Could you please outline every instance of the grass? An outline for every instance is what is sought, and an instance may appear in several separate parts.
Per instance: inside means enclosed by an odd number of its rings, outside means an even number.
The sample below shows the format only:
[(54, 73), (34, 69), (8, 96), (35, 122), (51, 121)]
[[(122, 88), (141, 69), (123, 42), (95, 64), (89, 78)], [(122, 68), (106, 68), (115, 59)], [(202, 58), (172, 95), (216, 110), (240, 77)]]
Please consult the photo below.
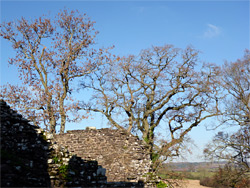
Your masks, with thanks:
[(182, 179), (180, 178), (187, 179), (196, 180), (200, 180), (206, 177), (212, 177), (215, 173), (216, 172), (206, 171), (189, 172), (186, 171), (184, 172), (179, 171), (175, 171), (173, 172), (169, 172), (157, 174), (161, 177), (165, 179)]
[(199, 172), (181, 172), (181, 173), (184, 177), (185, 179), (200, 180), (206, 177), (212, 177), (215, 173), (216, 172), (206, 171), (208, 172), (204, 171), (206, 172), (199, 171), (201, 172), (197, 171)]

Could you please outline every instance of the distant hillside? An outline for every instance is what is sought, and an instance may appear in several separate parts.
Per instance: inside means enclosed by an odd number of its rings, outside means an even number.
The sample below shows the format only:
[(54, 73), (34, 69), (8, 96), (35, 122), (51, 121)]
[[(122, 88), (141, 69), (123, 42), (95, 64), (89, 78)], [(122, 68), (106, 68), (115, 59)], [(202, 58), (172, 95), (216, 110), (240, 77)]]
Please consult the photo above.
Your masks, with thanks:
[(225, 165), (227, 163), (223, 162), (218, 162), (214, 163), (208, 162), (171, 162), (173, 163), (164, 164), (162, 170), (173, 171), (187, 171), (192, 172), (199, 171), (201, 169), (207, 169), (207, 171), (213, 171), (221, 166), (221, 167)]

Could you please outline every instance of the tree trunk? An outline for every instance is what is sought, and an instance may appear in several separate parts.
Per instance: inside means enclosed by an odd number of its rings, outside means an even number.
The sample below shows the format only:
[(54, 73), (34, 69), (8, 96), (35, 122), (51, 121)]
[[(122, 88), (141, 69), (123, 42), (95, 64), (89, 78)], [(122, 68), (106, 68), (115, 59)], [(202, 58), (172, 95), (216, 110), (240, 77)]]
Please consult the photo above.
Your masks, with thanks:
[(156, 158), (154, 151), (154, 129), (149, 128), (148, 130), (143, 132), (143, 138), (144, 142), (146, 145), (148, 151), (150, 155), (150, 158), (152, 162), (151, 167), (151, 168), (154, 172), (154, 168), (155, 156)]
[(53, 134), (57, 133), (56, 132), (56, 120), (54, 115), (54, 111), (52, 106), (51, 103), (52, 99), (51, 95), (48, 94), (48, 92), (46, 93), (48, 97), (47, 104), (47, 106), (49, 118), (50, 130), (49, 132)]
[(63, 110), (63, 113), (61, 115), (61, 123), (60, 130), (60, 134), (63, 134), (65, 130), (66, 118), (65, 112)]
[(59, 102), (61, 121), (60, 130), (60, 134), (63, 134), (65, 130), (66, 118), (66, 116), (64, 106), (64, 100), (66, 97), (66, 93), (62, 94), (64, 95), (58, 100), (60, 100)]
[(50, 116), (50, 133), (55, 134), (56, 134), (56, 121), (53, 115), (52, 116), (51, 118)]

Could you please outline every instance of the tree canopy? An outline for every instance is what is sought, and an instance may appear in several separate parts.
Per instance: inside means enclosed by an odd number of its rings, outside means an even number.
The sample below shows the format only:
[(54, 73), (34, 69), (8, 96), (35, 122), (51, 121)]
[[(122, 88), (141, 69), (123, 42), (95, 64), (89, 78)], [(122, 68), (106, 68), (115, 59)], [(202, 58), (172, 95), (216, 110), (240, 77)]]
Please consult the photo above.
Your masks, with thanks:
[[(86, 110), (102, 113), (109, 121), (111, 125), (119, 129), (124, 129), (128, 132), (133, 132), (138, 134), (145, 142), (151, 155), (151, 159), (155, 161), (163, 157), (178, 156), (180, 145), (189, 132), (207, 118), (219, 115), (218, 98), (220, 90), (217, 86), (215, 77), (218, 73), (216, 67), (211, 65), (204, 65), (200, 71), (197, 67), (198, 62), (198, 51), (189, 46), (183, 50), (176, 48), (170, 44), (163, 46), (156, 46), (142, 51), (138, 56), (132, 55), (121, 58), (117, 58), (113, 61), (99, 69), (92, 74), (88, 75), (89, 79), (82, 83), (82, 87), (90, 89), (95, 93), (89, 103), (82, 103), (82, 108)], [(156, 129), (161, 125), (168, 130), (164, 134), (165, 138), (160, 145), (155, 142)]]
[(238, 131), (233, 133), (229, 133), (221, 131), (213, 138), (212, 142), (208, 144), (204, 151), (205, 155), (209, 158), (217, 160), (225, 160), (231, 165), (236, 166), (241, 169), (241, 173), (250, 170), (250, 53), (247, 49), (243, 58), (231, 63), (226, 62), (222, 67), (220, 85), (225, 91), (227, 95), (223, 101), (225, 110), (221, 119), (221, 124), (226, 125), (238, 127)]
[[(73, 104), (71, 95), (74, 90), (74, 81), (79, 78), (94, 71), (108, 56), (104, 54), (107, 49), (95, 49), (92, 47), (95, 43), (95, 38), (98, 32), (94, 28), (94, 22), (89, 19), (86, 14), (82, 14), (77, 11), (68, 12), (66, 9), (59, 12), (55, 18), (51, 18), (43, 16), (33, 20), (29, 20), (22, 18), (16, 21), (6, 22), (1, 23), (0, 28), (0, 36), (9, 41), (16, 53), (15, 57), (10, 58), (9, 63), (17, 66), (19, 70), (19, 77), (23, 82), (23, 86), (9, 85), (2, 86), (2, 91), (0, 97), (7, 101), (13, 108), (17, 109), (29, 119), (33, 120), (34, 124), (43, 123), (50, 132), (55, 133), (57, 124), (60, 124), (60, 133), (64, 133), (66, 121), (70, 121), (69, 117), (69, 113), (74, 111), (78, 107), (76, 99)], [(75, 118), (70, 120), (74, 120), (81, 118), (77, 112)]]
[[(207, 153), (211, 151), (222, 156), (228, 156), (221, 153), (220, 148), (224, 151), (230, 147), (235, 149), (235, 162), (249, 160), (249, 154), (244, 158), (249, 149), (250, 101), (250, 54), (247, 50), (244, 57), (232, 63), (226, 63), (221, 67), (211, 64), (202, 64), (199, 58), (199, 51), (190, 46), (184, 49), (177, 48), (172, 45), (154, 46), (143, 50), (137, 55), (130, 55), (123, 57), (113, 55), (108, 51), (112, 48), (95, 48), (97, 32), (94, 27), (95, 22), (90, 20), (86, 15), (76, 11), (69, 11), (65, 9), (59, 12), (54, 18), (46, 16), (28, 20), (24, 18), (16, 21), (0, 23), (0, 36), (11, 43), (16, 56), (9, 58), (9, 63), (18, 67), (20, 80), (22, 80), (22, 86), (9, 84), (1, 86), (0, 98), (6, 100), (9, 104), (38, 126), (44, 125), (49, 132), (56, 133), (56, 126), (60, 125), (60, 133), (64, 133), (66, 122), (75, 121), (87, 117), (79, 111), (102, 113), (114, 128), (125, 130), (129, 133), (137, 134), (144, 142), (153, 162), (152, 167), (155, 171), (161, 162), (175, 156), (179, 156), (182, 147), (190, 131), (209, 118), (221, 116), (221, 124), (239, 125), (241, 129), (234, 135), (222, 133), (217, 135), (213, 142), (219, 143), (221, 147), (210, 147)], [(88, 89), (93, 97), (88, 101), (82, 101), (74, 98), (75, 91), (82, 89)], [(161, 129), (162, 137), (157, 139), (157, 130)]]

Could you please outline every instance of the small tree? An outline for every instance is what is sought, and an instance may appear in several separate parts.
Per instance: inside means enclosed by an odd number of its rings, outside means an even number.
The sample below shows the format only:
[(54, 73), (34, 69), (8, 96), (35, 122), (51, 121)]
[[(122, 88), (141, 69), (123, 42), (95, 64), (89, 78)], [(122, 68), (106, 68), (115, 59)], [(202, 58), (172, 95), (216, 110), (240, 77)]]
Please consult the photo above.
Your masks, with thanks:
[[(7, 101), (13, 108), (17, 109), (36, 124), (39, 122), (44, 122), (45, 126), (48, 126), (50, 132), (55, 133), (55, 127), (60, 120), (60, 133), (63, 133), (65, 129), (66, 119), (69, 118), (69, 113), (75, 110), (78, 106), (77, 101), (72, 99), (71, 94), (74, 90), (73, 84), (76, 79), (92, 72), (102, 63), (105, 58), (103, 49), (97, 50), (90, 47), (95, 44), (94, 40), (97, 33), (93, 28), (94, 22), (89, 19), (85, 14), (81, 14), (77, 11), (71, 11), (63, 10), (53, 19), (44, 16), (34, 20), (27, 20), (23, 18), (14, 22), (3, 22), (0, 26), (0, 36), (9, 41), (16, 53), (15, 57), (10, 59), (8, 63), (16, 65), (19, 69), (19, 78), (24, 82), (22, 87), (8, 84), (2, 87), (0, 97)], [(76, 117), (70, 120), (75, 120), (79, 117), (77, 113)], [(73, 105), (72, 101), (76, 102)]]
[(246, 126), (247, 127), (243, 127), (238, 131), (230, 135), (226, 133), (220, 132), (215, 136), (212, 142), (213, 143), (208, 144), (204, 152), (208, 158), (212, 159), (213, 160), (221, 160), (226, 161), (233, 166), (235, 166), (243, 172), (249, 172), (250, 170), (250, 127)]
[[(177, 49), (170, 45), (166, 45), (161, 47), (154, 47), (144, 50), (137, 56), (130, 56), (114, 60), (89, 76), (89, 81), (82, 83), (83, 88), (89, 88), (93, 90), (94, 94), (89, 103), (83, 103), (81, 108), (91, 111), (102, 113), (114, 127), (138, 134), (146, 144), (152, 160), (154, 164), (153, 168), (156, 169), (161, 160), (165, 160), (169, 157), (174, 156), (178, 156), (180, 148), (188, 133), (206, 119), (215, 116), (219, 114), (218, 104), (219, 90), (216, 86), (214, 76), (218, 74), (216, 67), (207, 65), (203, 67), (201, 71), (196, 71), (195, 67), (198, 60), (198, 52), (190, 47), (184, 50)], [(161, 125), (169, 130), (163, 134), (165, 139), (160, 142), (156, 143), (156, 128)]]

